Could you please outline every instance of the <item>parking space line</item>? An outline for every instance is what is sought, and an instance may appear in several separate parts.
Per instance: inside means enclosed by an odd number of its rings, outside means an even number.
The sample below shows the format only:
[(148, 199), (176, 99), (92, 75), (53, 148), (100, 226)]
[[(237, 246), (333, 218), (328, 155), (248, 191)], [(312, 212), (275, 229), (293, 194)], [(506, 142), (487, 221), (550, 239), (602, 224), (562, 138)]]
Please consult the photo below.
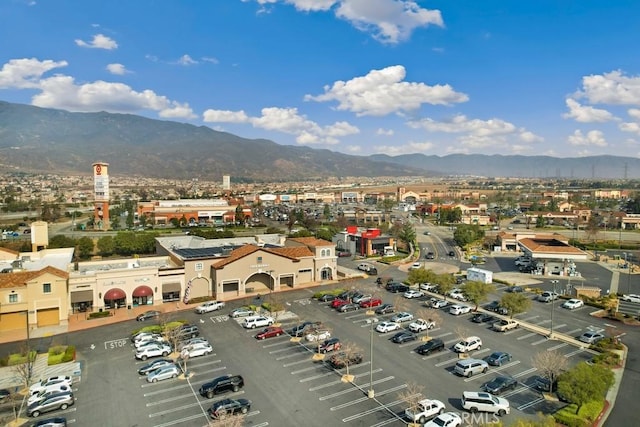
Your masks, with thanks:
[(290, 354), (285, 356), (281, 356), (276, 358), (276, 361), (284, 360), (289, 358), (296, 357), (300, 356), (300, 354), (308, 354), (305, 352), (300, 352), (298, 353)]
[[(396, 400), (386, 405), (377, 407), (348, 417), (341, 420), (346, 423), (370, 414), (380, 411), (388, 410), (387, 407), (399, 404), (405, 402), (402, 400)], [(367, 397), (358, 400), (365, 401), (369, 398)], [(405, 386), (398, 389), (406, 388), (406, 384)], [(391, 391), (397, 391), (396, 389)], [(333, 410), (333, 408), (330, 409)]]
[(531, 368), (514, 375), (511, 376), (514, 378), (518, 378), (520, 377), (536, 371), (538, 369), (534, 367)]
[(557, 329), (558, 329), (568, 326), (565, 324), (560, 324), (558, 325), (554, 325), (554, 330)]
[(537, 332), (531, 332), (517, 338), (517, 340), (521, 340), (537, 335)]
[[(309, 391), (316, 391), (325, 388), (340, 384), (342, 383), (342, 379), (337, 379), (339, 380), (331, 381), (332, 382), (322, 384), (315, 387), (310, 388)], [(355, 379), (370, 375), (369, 371), (358, 375), (354, 375)], [(372, 372), (375, 373), (380, 372), (383, 370), (381, 369), (377, 369)], [(331, 374), (335, 375), (335, 373), (331, 371)]]
[[(360, 388), (351, 387), (346, 389), (333, 393), (329, 395), (321, 396), (318, 400), (322, 401), (326, 400), (352, 392), (361, 392)], [(395, 378), (394, 376), (390, 376), (385, 378), (373, 381), (374, 385), (389, 381)], [(370, 382), (366, 384), (361, 384), (360, 387), (362, 388), (370, 386)]]
[(201, 413), (199, 414), (193, 415), (176, 420), (171, 421), (161, 424), (154, 426), (155, 427), (168, 427), (173, 425), (182, 423), (188, 421), (194, 420), (201, 417), (208, 418), (207, 416)]
[(564, 347), (570, 344), (566, 343), (561, 343), (557, 345), (549, 348), (548, 347), (547, 351), (551, 351), (559, 349)]
[(363, 314), (359, 314), (357, 313), (352, 315), (346, 316), (344, 318), (349, 320), (355, 318), (361, 317), (363, 316), (367, 316)]
[(488, 369), (487, 372), (472, 376), (464, 379), (464, 382), (469, 382), (474, 380), (478, 378), (481, 378), (487, 376), (492, 373), (497, 372), (499, 372), (509, 367), (514, 366), (520, 363), (520, 362), (521, 361), (517, 360), (504, 365), (495, 368), (490, 371)]
[(583, 328), (579, 328), (572, 330), (564, 333), (567, 335), (572, 335), (576, 333), (581, 331), (582, 329)]
[(524, 391), (530, 390), (532, 389), (531, 387), (526, 385), (527, 384), (523, 384), (522, 387), (516, 389), (501, 395), (500, 397), (507, 398), (514, 395), (518, 394)]
[(584, 350), (581, 348), (580, 348), (576, 350), (564, 355), (565, 358), (569, 358), (575, 355), (583, 352)]
[[(457, 357), (453, 359), (449, 359), (445, 361), (435, 364), (436, 367), (439, 367), (448, 364), (456, 362), (461, 359), (458, 357)], [(474, 352), (474, 356), (475, 355), (491, 351), (491, 350), (492, 349), (486, 348)]]
[(287, 347), (285, 348), (280, 349), (276, 350), (274, 350), (267, 352), (270, 354), (276, 354), (282, 352), (290, 351), (291, 349), (291, 347)]
[(201, 406), (200, 401), (197, 401), (197, 402), (180, 406), (162, 411), (149, 414), (149, 418), (152, 418), (157, 417), (181, 410), (191, 408), (195, 406)]
[(290, 344), (290, 339), (287, 335), (287, 339), (285, 340), (275, 340), (277, 341), (270, 343), (272, 344), (266, 344), (261, 347), (266, 348), (264, 349), (269, 348)]
[(544, 397), (540, 397), (540, 398), (534, 400), (518, 407), (517, 406), (517, 410), (521, 411), (537, 404), (544, 401), (545, 399)]
[(508, 331), (502, 332), (502, 335), (510, 335), (514, 333), (520, 332), (521, 330), (517, 328), (515, 328)]
[(288, 367), (293, 366), (304, 363), (311, 363), (314, 361), (309, 357), (307, 356), (306, 358), (295, 362), (291, 362), (289, 363), (283, 364), (283, 367)]
[[(335, 406), (330, 408), (331, 411), (335, 411), (341, 409), (364, 402), (370, 400), (368, 396), (363, 397), (337, 406)], [(376, 396), (380, 396), (398, 391), (403, 389), (407, 387), (407, 384), (403, 384), (380, 392), (376, 392)], [(381, 407), (377, 407), (364, 413), (354, 415), (350, 417), (346, 418), (348, 420), (359, 418), (364, 415), (376, 412), (382, 409)], [(396, 404), (404, 401), (398, 401), (388, 405)], [(345, 419), (343, 419), (344, 422), (348, 422), (349, 421), (344, 421)]]
[(317, 368), (317, 366), (313, 366), (306, 368), (295, 371), (292, 371), (291, 374), (294, 375), (308, 371), (316, 370)]
[(531, 345), (538, 345), (549, 340), (548, 339), (546, 336), (545, 338), (543, 338), (537, 341), (532, 342)]
[(546, 319), (541, 321), (535, 324), (538, 325), (538, 326), (543, 324), (550, 323), (551, 321), (550, 319)]
[(196, 362), (192, 359), (190, 359), (189, 363), (188, 361), (188, 366), (191, 370), (191, 368), (196, 368), (201, 367), (207, 365), (216, 364), (221, 362), (221, 360), (205, 361), (207, 362), (198, 363)]
[(438, 352), (431, 354), (427, 356), (422, 357), (422, 360), (426, 360), (436, 358), (440, 356), (442, 356), (449, 353), (454, 353), (453, 351), (449, 349), (446, 349), (442, 352)]
[(519, 320), (521, 320), (525, 322), (528, 322), (535, 319), (539, 317), (540, 316), (537, 315), (529, 317), (525, 318)]

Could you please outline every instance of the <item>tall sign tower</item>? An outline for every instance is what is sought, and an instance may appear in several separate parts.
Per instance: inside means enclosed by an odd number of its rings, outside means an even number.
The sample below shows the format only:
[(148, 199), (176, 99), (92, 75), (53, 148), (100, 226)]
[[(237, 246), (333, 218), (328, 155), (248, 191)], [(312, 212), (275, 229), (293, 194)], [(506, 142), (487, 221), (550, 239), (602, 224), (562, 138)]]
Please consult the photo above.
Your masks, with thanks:
[(108, 163), (100, 162), (93, 163), (94, 191), (94, 229), (99, 230), (109, 230), (109, 186)]

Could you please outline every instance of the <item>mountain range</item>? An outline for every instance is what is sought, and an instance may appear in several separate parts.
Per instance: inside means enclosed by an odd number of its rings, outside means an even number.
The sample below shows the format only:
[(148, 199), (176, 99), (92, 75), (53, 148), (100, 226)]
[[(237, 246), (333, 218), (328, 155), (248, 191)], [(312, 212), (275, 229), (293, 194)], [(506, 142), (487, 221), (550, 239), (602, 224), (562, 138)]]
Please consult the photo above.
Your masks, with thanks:
[(323, 149), (282, 145), (266, 139), (248, 139), (202, 126), (146, 118), (136, 115), (101, 112), (93, 113), (78, 113), (0, 101), (0, 170), (39, 173), (46, 171), (59, 174), (86, 174), (91, 172), (91, 165), (98, 161), (110, 163), (110, 175), (155, 177), (154, 178), (220, 180), (223, 175), (231, 175), (234, 182), (321, 181), (329, 177), (378, 177), (459, 175), (463, 176), (565, 178), (640, 178), (640, 159), (611, 156), (560, 158), (545, 156), (516, 156), (455, 154), (443, 156), (412, 154), (393, 156), (381, 154), (354, 156)]

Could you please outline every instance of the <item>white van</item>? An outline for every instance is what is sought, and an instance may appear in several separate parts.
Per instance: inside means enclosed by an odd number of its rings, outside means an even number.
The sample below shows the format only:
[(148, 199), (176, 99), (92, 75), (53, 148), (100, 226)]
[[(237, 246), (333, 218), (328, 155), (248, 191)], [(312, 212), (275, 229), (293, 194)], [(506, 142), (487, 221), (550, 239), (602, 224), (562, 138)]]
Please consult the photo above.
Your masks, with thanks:
[(271, 317), (265, 316), (261, 316), (252, 316), (246, 317), (242, 323), (242, 326), (247, 329), (253, 329), (257, 327), (263, 327), (272, 325), (276, 321)]

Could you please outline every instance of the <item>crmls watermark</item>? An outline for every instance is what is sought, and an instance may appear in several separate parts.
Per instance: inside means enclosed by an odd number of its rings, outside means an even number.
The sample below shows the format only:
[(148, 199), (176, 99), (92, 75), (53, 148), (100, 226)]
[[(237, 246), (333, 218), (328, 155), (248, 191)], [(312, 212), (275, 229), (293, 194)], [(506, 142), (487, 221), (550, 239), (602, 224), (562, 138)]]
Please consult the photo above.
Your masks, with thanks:
[(460, 412), (458, 414), (462, 420), (461, 427), (475, 426), (480, 425), (490, 425), (493, 423), (498, 423), (500, 419), (496, 414), (486, 413), (476, 413)]

